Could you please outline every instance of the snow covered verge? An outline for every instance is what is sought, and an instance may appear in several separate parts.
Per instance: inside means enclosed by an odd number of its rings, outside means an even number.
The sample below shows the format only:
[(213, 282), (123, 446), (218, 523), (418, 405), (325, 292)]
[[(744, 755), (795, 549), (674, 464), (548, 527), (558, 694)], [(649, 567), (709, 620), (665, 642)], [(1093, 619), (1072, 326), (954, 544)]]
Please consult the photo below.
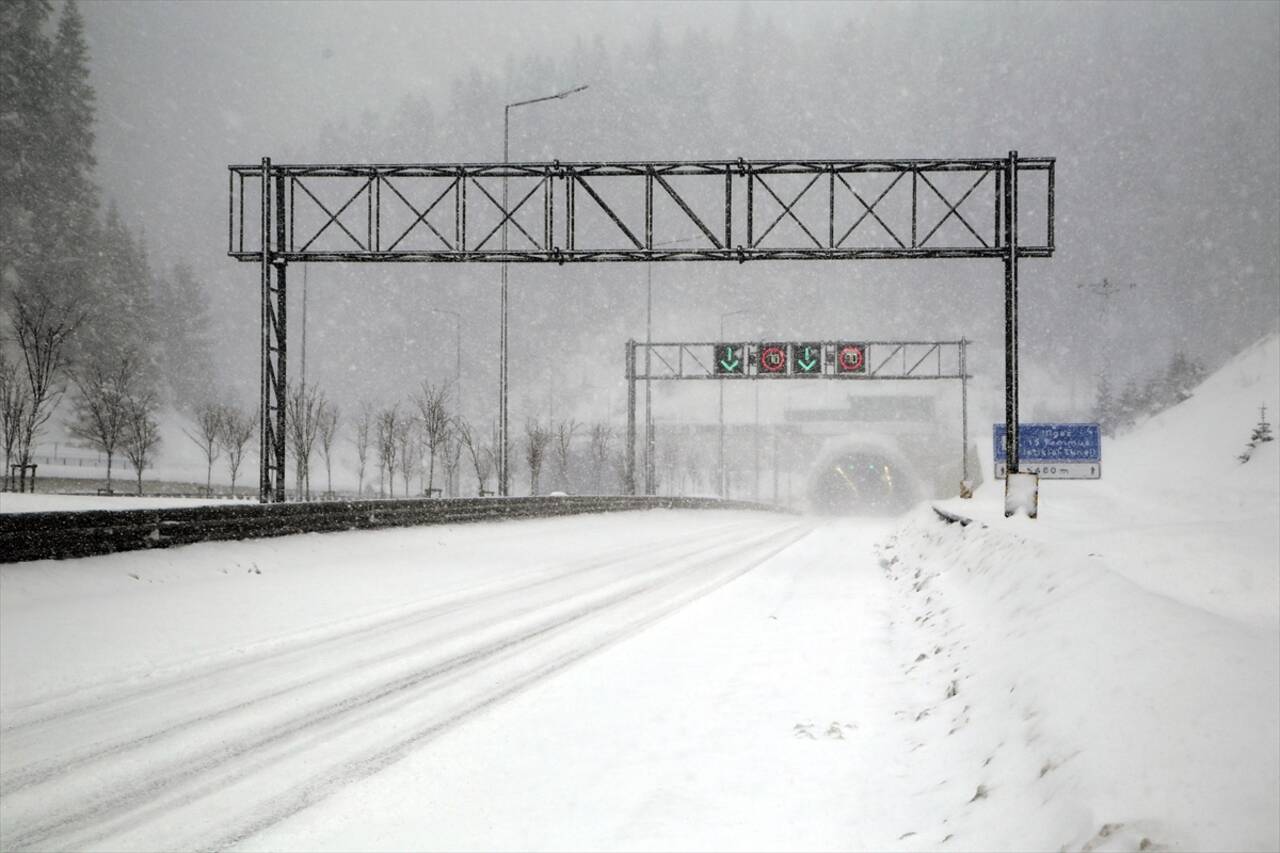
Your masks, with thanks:
[(989, 483), (971, 501), (949, 500), (944, 507), (979, 521), (966, 527), (944, 524), (923, 508), (882, 547), (882, 566), (908, 598), (901, 615), (931, 636), (914, 673), (939, 700), (919, 710), (921, 752), (943, 750), (954, 770), (949, 785), (964, 788), (953, 808), (938, 815), (959, 846), (972, 849), (1172, 850), (1280, 850), (1280, 462), (1274, 441), (1258, 449), (1246, 465), (1236, 461), (1263, 404), (1274, 414), (1280, 393), (1280, 339), (1274, 336), (1247, 350), (1204, 383), (1192, 398), (1104, 447), (1103, 480), (1090, 482), (1041, 481), (1040, 519), (1002, 518), (1001, 482)]
[(174, 497), (65, 495), (61, 494), (0, 492), (0, 512), (7, 513), (104, 510), (145, 509), (173, 508), (211, 505), (224, 506), (234, 503), (257, 503), (253, 499), (211, 499)]

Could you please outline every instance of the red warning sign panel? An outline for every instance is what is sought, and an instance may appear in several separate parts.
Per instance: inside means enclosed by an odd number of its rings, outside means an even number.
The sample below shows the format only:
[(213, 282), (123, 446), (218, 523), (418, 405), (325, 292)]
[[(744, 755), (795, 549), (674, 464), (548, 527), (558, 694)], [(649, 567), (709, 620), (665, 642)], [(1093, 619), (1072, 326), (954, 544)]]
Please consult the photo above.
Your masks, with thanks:
[(759, 373), (763, 375), (783, 375), (787, 373), (788, 364), (787, 343), (763, 343), (759, 346), (758, 367)]
[(859, 343), (841, 343), (837, 345), (836, 358), (836, 372), (842, 374), (866, 374), (865, 344)]

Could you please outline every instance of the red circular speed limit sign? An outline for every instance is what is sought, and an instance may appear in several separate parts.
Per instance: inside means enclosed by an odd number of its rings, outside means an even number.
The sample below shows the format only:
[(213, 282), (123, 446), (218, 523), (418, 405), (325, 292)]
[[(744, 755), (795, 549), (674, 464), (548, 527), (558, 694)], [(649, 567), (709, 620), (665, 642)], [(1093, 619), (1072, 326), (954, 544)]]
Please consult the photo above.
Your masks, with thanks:
[(781, 373), (785, 371), (787, 362), (785, 345), (776, 344), (766, 344), (761, 347), (759, 358), (760, 370), (765, 373)]
[(837, 352), (837, 369), (843, 373), (858, 373), (865, 371), (864, 348), (863, 344), (841, 344)]

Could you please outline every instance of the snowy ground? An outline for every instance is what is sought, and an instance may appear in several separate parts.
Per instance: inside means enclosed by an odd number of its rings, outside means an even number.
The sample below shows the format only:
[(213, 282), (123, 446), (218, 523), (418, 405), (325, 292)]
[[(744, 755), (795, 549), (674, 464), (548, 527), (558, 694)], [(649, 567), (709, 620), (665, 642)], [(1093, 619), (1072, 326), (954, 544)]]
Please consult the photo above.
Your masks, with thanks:
[(227, 505), (231, 503), (256, 503), (256, 500), (236, 499), (211, 499), (168, 497), (156, 497), (117, 495), (106, 497), (87, 495), (67, 495), (57, 494), (0, 492), (0, 512), (9, 513), (67, 511), (176, 508), (209, 505)]
[(1104, 481), (1041, 483), (1041, 519), (1003, 519), (998, 482), (951, 506), (986, 525), (943, 526), (926, 506), (896, 520), (820, 520), (735, 512), (664, 512), (317, 535), (8, 566), (0, 572), (0, 849), (537, 849), (1272, 850), (1280, 848), (1280, 459), (1274, 442), (1237, 464), (1259, 403), (1280, 405), (1280, 347), (1274, 337), (1218, 372), (1188, 401), (1104, 448)]

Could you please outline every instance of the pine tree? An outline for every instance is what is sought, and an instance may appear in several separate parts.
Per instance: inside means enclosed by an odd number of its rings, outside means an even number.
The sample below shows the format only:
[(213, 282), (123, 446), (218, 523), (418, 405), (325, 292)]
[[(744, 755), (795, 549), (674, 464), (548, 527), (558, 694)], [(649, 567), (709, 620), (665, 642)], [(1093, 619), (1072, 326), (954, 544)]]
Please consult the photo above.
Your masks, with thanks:
[(1101, 433), (1109, 437), (1114, 437), (1116, 426), (1116, 402), (1110, 381), (1107, 375), (1103, 373), (1099, 377), (1092, 417), (1100, 426)]
[(37, 255), (37, 205), (46, 193), (44, 160), (50, 135), (49, 118), (51, 95), (49, 68), (53, 49), (45, 32), (52, 8), (50, 0), (20, 0), (0, 4), (0, 279), (6, 284), (27, 284)]
[(168, 274), (156, 277), (155, 310), (155, 337), (157, 353), (162, 362), (172, 401), (182, 408), (198, 406), (207, 396), (207, 375), (212, 346), (209, 335), (208, 302), (201, 284), (188, 264), (180, 261)]
[(1275, 440), (1271, 430), (1271, 426), (1266, 417), (1266, 409), (1265, 404), (1260, 407), (1259, 421), (1254, 429), (1244, 451), (1236, 457), (1241, 464), (1248, 462), (1258, 445)]
[(1271, 426), (1266, 417), (1266, 405), (1260, 406), (1260, 416), (1258, 424), (1256, 425), (1251, 437), (1251, 442), (1255, 445), (1275, 440), (1272, 434)]
[(78, 304), (89, 294), (94, 281), (92, 262), (99, 193), (91, 175), (96, 161), (93, 155), (94, 91), (89, 81), (88, 51), (84, 35), (84, 23), (75, 0), (68, 0), (61, 13), (48, 67), (49, 110), (48, 131), (43, 158), (44, 185), (38, 203), (37, 239), (42, 249), (35, 268), (50, 291)]

